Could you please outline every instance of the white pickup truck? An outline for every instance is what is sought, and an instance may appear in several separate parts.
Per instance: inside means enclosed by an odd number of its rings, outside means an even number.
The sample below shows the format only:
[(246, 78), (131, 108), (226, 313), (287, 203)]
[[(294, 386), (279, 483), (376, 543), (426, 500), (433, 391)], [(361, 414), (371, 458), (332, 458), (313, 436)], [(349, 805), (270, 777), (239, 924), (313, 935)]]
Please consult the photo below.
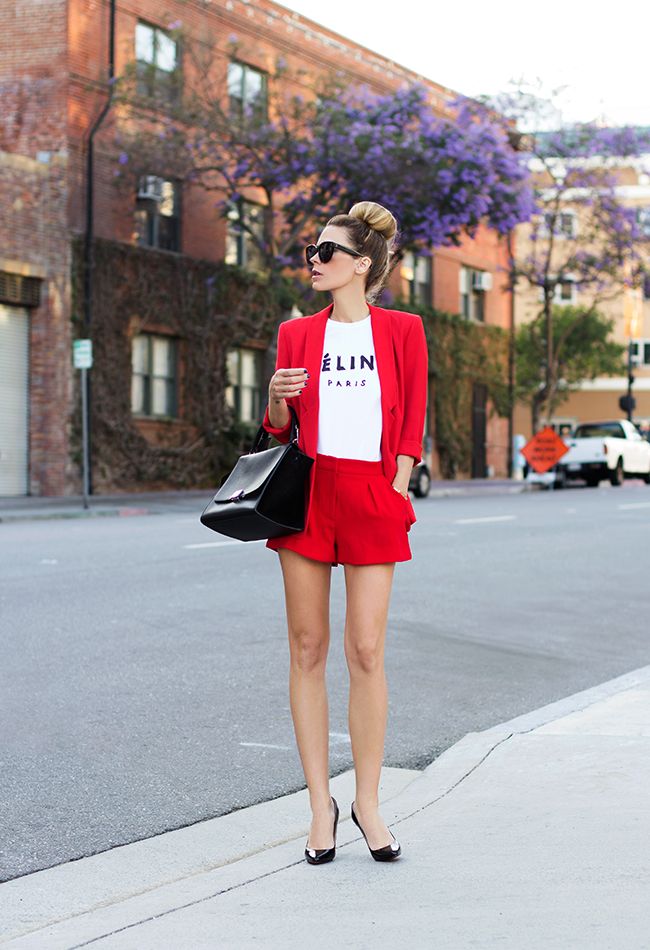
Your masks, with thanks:
[(585, 480), (589, 487), (596, 487), (601, 480), (608, 479), (613, 486), (620, 486), (626, 477), (642, 478), (650, 485), (650, 443), (643, 438), (632, 423), (627, 420), (584, 423), (577, 426), (571, 437), (563, 439), (570, 449), (557, 463), (556, 480), (561, 483), (575, 479)]

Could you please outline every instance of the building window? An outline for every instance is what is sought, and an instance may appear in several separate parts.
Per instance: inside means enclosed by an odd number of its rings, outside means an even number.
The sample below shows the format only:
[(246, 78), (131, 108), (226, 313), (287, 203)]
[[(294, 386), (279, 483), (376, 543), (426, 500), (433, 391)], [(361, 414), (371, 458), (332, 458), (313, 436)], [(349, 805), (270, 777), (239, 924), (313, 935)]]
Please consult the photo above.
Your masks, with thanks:
[(267, 78), (266, 74), (247, 65), (239, 62), (233, 61), (228, 64), (228, 73), (227, 80), (230, 114), (232, 118), (251, 117), (261, 119), (267, 118)]
[(650, 365), (650, 340), (642, 339), (642, 340), (631, 341), (632, 355), (632, 361), (634, 365)]
[(487, 292), (492, 289), (492, 274), (486, 271), (482, 271), (463, 266), (460, 270), (460, 309), (461, 315), (468, 319), (480, 322), (485, 322), (485, 300)]
[[(577, 306), (578, 290), (578, 286), (575, 280), (571, 277), (565, 277), (554, 284), (552, 300), (553, 304), (563, 306), (568, 305)], [(544, 290), (542, 286), (538, 286), (538, 298), (540, 302), (544, 302)], [(552, 276), (548, 279), (551, 283), (557, 279)]]
[(226, 403), (233, 411), (236, 419), (241, 422), (255, 422), (261, 419), (262, 393), (262, 362), (263, 354), (260, 350), (242, 347), (229, 350), (227, 358), (227, 367), (228, 385), (225, 392)]
[(560, 281), (555, 285), (554, 294), (554, 303), (561, 305), (575, 305), (577, 302), (577, 286), (574, 280), (570, 279), (565, 279)]
[(180, 60), (178, 43), (162, 29), (140, 22), (136, 26), (135, 42), (136, 60), (137, 91), (139, 95), (159, 98), (169, 101), (176, 101), (180, 90)]
[(265, 210), (263, 206), (243, 200), (230, 204), (227, 214), (227, 227), (225, 263), (240, 266), (250, 271), (259, 272), (264, 270), (264, 261), (260, 246), (264, 244), (265, 233), (264, 218)]
[(175, 417), (177, 413), (177, 343), (173, 338), (149, 334), (138, 334), (132, 340), (132, 376), (131, 405), (133, 414), (154, 417)]
[(419, 303), (430, 306), (432, 301), (432, 257), (427, 255), (417, 255), (408, 251), (404, 256), (401, 268), (401, 275), (407, 286), (407, 296), (410, 303)]
[(138, 245), (158, 248), (171, 251), (180, 251), (180, 187), (178, 183), (153, 176), (144, 176), (139, 182), (136, 201), (135, 224), (136, 237)]
[(544, 215), (544, 234), (548, 236), (553, 232), (555, 236), (570, 239), (576, 238), (577, 232), (577, 217), (575, 212), (571, 211), (562, 211), (560, 212), (549, 212)]

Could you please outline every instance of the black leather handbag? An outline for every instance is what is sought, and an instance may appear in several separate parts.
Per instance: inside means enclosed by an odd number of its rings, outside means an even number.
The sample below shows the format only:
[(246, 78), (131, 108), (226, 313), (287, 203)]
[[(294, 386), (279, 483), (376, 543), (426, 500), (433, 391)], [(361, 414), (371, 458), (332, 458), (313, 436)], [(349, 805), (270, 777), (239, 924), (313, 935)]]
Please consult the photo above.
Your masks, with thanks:
[(293, 407), (289, 407), (292, 423), (289, 443), (268, 449), (270, 434), (260, 425), (249, 454), (241, 456), (232, 471), (201, 515), (199, 520), (207, 527), (221, 534), (244, 541), (267, 539), (298, 532), (304, 529), (306, 490), (310, 470), (314, 460), (298, 448), (298, 419)]

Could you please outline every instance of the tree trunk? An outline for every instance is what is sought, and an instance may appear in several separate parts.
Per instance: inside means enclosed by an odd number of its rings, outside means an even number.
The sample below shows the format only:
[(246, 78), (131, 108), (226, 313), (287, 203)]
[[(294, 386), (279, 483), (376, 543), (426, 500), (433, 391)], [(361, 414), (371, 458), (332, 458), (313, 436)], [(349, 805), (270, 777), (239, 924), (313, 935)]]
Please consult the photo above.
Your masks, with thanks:
[(531, 424), (532, 434), (535, 435), (539, 429), (539, 424), (540, 410), (542, 402), (539, 396), (535, 395), (532, 399), (531, 404)]

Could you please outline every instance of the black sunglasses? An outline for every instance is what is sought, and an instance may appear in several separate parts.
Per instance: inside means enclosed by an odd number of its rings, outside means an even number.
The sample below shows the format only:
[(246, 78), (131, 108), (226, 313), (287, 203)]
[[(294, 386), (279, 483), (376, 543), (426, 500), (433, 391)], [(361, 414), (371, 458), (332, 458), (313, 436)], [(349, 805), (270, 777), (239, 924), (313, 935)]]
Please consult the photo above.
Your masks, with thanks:
[(364, 255), (349, 248), (336, 243), (332, 241), (323, 241), (318, 246), (313, 244), (308, 245), (305, 249), (305, 255), (308, 266), (310, 265), (313, 257), (317, 255), (322, 263), (326, 263), (330, 261), (335, 250), (339, 250), (355, 257), (362, 257)]

